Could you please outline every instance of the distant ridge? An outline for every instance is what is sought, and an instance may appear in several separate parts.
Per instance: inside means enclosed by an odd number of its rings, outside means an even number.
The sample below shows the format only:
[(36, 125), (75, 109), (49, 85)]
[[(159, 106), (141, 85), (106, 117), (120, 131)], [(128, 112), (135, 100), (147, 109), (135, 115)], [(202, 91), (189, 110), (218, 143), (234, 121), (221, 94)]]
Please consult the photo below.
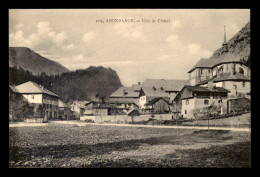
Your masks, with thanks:
[(53, 61), (42, 56), (30, 49), (26, 47), (9, 47), (9, 67), (14, 67), (12, 66), (20, 67), (31, 72), (35, 75), (41, 74), (43, 71), (47, 75), (53, 75), (60, 74), (65, 72), (69, 72), (69, 70), (57, 62)]

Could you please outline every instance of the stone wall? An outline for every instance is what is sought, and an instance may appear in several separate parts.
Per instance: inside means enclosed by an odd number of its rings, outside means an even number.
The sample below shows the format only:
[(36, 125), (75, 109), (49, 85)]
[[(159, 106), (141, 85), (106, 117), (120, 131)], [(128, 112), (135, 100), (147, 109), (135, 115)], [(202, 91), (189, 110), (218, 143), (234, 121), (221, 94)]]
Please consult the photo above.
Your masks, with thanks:
[[(108, 115), (106, 116), (82, 116), (81, 115), (80, 120), (84, 121), (89, 120), (99, 123), (104, 122), (123, 123), (134, 122), (148, 121), (148, 120), (153, 117), (151, 115), (147, 115), (133, 116), (133, 117), (126, 115)], [(170, 114), (155, 114), (153, 118), (153, 119), (158, 120), (172, 120), (172, 115)]]

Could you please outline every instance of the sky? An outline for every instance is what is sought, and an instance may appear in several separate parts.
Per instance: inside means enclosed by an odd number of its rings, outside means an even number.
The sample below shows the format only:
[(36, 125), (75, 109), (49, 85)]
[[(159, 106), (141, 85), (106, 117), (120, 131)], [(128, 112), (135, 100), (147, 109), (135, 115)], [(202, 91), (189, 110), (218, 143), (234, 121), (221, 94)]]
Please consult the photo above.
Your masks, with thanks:
[[(91, 66), (98, 66), (109, 67), (113, 69), (118, 73), (121, 83), (125, 86), (129, 86), (142, 82), (146, 79), (188, 79), (188, 70), (192, 68), (201, 58), (207, 58), (211, 56), (215, 50), (221, 47), (224, 39), (224, 26), (225, 24), (227, 41), (243, 28), (250, 20), (250, 9), (9, 9), (9, 47), (28, 47), (43, 56), (54, 61), (58, 62), (70, 70), (85, 69)], [(118, 19), (114, 20), (107, 21), (110, 19)]]

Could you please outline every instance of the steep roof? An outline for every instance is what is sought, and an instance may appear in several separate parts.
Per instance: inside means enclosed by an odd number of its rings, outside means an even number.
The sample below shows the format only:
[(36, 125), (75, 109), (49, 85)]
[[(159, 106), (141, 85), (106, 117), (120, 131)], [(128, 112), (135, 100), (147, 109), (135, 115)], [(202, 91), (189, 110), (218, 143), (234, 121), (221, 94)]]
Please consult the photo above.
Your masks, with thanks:
[(238, 62), (242, 62), (241, 59), (241, 57), (239, 55), (230, 53), (223, 53), (225, 54), (220, 54), (222, 55), (218, 57), (220, 58), (214, 59), (212, 59), (217, 61), (213, 64), (213, 65), (212, 67), (223, 63)]
[(58, 107), (62, 108), (63, 107), (68, 107), (65, 103), (60, 100), (58, 100)]
[(203, 58), (205, 59), (200, 59), (191, 70), (188, 71), (188, 73), (192, 72), (194, 69), (199, 68), (213, 68), (211, 67), (215, 65), (215, 63), (219, 60), (217, 59), (207, 59)]
[(13, 86), (9, 85), (9, 88), (14, 92), (19, 93), (19, 91)]
[[(141, 85), (142, 88), (150, 88), (152, 89), (154, 87), (158, 89), (156, 90), (161, 90), (160, 88), (162, 87), (164, 92), (167, 91), (180, 91), (184, 85), (185, 85), (189, 84), (189, 80), (173, 80), (157, 79), (146, 79)], [(151, 89), (150, 91), (152, 91)]]
[(160, 97), (156, 97), (158, 98), (155, 98), (151, 100), (146, 104), (149, 105), (153, 105), (154, 104), (161, 99), (164, 100), (168, 105), (170, 100), (167, 96), (166, 98)]
[(214, 82), (225, 81), (230, 80), (245, 81), (250, 81), (250, 77), (242, 74), (241, 73), (237, 73), (233, 75), (230, 74), (232, 73), (223, 73), (218, 77), (216, 77), (211, 80)]
[(164, 91), (166, 90), (162, 90), (159, 88), (155, 88), (155, 89), (152, 87), (143, 87), (140, 89), (144, 92), (145, 96), (150, 97), (168, 97), (168, 94)]
[(194, 92), (214, 92), (223, 93), (227, 93), (230, 92), (226, 89), (222, 87), (215, 87), (212, 89), (208, 89), (207, 87), (195, 86), (186, 86), (184, 87)]
[(192, 91), (193, 92), (205, 92), (220, 93), (226, 93), (230, 92), (230, 91), (222, 87), (215, 87), (212, 89), (208, 89), (207, 87), (197, 86), (193, 86), (187, 85), (182, 88), (182, 89), (176, 96), (173, 100), (174, 101), (178, 100), (180, 98), (182, 91), (186, 88)]
[[(136, 90), (132, 87), (121, 87), (119, 88), (109, 96), (111, 97), (127, 97), (138, 98), (139, 96), (139, 92), (133, 91)], [(123, 89), (124, 91), (125, 89), (126, 95), (124, 96), (124, 94)]]
[(28, 82), (21, 84), (15, 87), (19, 92), (20, 93), (32, 93), (30, 94), (35, 93), (44, 93), (52, 96), (59, 97), (59, 96), (52, 92), (40, 86), (34, 82), (30, 81), (29, 80)]
[(251, 80), (249, 76), (244, 75), (240, 73), (237, 73), (233, 75), (230, 74), (232, 73), (221, 73), (219, 77), (215, 76), (212, 78), (208, 80), (205, 80), (198, 84), (196, 85), (201, 85), (206, 84), (210, 81), (214, 82), (227, 81), (249, 81)]
[(194, 69), (199, 68), (211, 68), (217, 65), (219, 65), (223, 63), (239, 62), (243, 62), (241, 61), (241, 57), (239, 55), (230, 53), (225, 53), (220, 56), (218, 57), (220, 58), (215, 58), (205, 59), (205, 58), (198, 61), (194, 67), (190, 70), (187, 72), (189, 73), (193, 71)]

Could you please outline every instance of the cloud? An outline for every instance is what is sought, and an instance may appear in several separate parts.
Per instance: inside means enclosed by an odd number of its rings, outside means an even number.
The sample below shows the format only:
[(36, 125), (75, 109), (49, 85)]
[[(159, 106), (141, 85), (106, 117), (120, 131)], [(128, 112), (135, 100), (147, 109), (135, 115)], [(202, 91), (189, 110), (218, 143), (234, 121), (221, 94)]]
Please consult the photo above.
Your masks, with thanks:
[(75, 48), (75, 47), (73, 43), (72, 43), (68, 45), (67, 44), (66, 49), (70, 49), (68, 50), (73, 49)]
[(83, 37), (82, 39), (84, 42), (88, 42), (94, 40), (97, 34), (95, 32), (91, 31), (90, 32), (86, 32)]
[(9, 46), (18, 47), (30, 47), (32, 46), (32, 42), (24, 37), (24, 35), (23, 31), (19, 30), (21, 31), (18, 31), (14, 33), (9, 34)]
[(37, 26), (38, 30), (38, 32), (41, 36), (42, 35), (48, 34), (52, 32), (52, 28), (50, 27), (50, 23), (47, 21), (41, 21), (43, 22), (39, 22)]
[(179, 20), (176, 20), (172, 22), (171, 29), (179, 29), (181, 26), (181, 24)]
[(119, 23), (115, 25), (114, 24), (113, 30), (122, 37), (126, 39), (132, 40), (139, 39), (143, 38), (144, 37), (143, 34), (143, 27), (141, 26), (137, 26), (131, 23)]
[[(56, 50), (72, 49), (73, 45), (69, 46), (68, 44), (65, 44), (68, 38), (66, 32), (63, 31), (59, 32), (54, 31), (50, 25), (51, 24), (47, 21), (40, 21), (37, 25), (37, 31), (33, 33), (28, 35), (27, 37), (25, 36), (23, 31), (19, 30), (14, 33), (10, 33), (9, 36), (10, 46), (16, 46), (29, 47), (36, 50)], [(22, 24), (18, 24), (17, 26), (16, 24), (16, 29), (22, 28), (23, 26)]]
[(61, 32), (57, 34), (57, 35), (53, 37), (53, 41), (54, 43), (60, 45), (58, 44), (62, 44), (66, 39), (67, 41), (67, 36), (65, 32)]

